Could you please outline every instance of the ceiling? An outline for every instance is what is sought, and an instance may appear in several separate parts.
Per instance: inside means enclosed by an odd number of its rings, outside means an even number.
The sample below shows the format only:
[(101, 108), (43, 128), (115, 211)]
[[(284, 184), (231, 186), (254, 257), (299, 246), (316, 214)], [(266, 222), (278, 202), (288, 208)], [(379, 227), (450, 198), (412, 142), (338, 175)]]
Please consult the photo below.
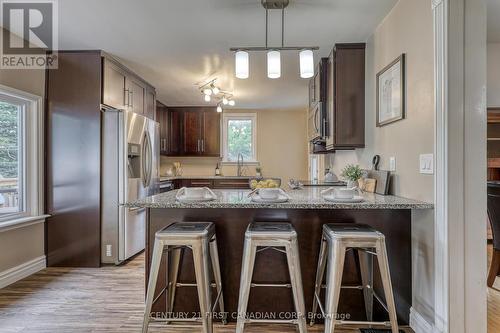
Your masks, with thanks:
[[(297, 52), (282, 52), (282, 77), (273, 81), (266, 76), (266, 58), (264, 52), (250, 53), (250, 78), (244, 81), (234, 78), (234, 57), (228, 48), (243, 46), (263, 46), (265, 33), (265, 12), (259, 0), (150, 0), (146, 1), (130, 0), (59, 0), (59, 49), (102, 49), (119, 58), (134, 71), (156, 87), (159, 100), (168, 105), (203, 105), (202, 97), (196, 88), (196, 84), (217, 77), (220, 88), (234, 93), (237, 108), (285, 108), (306, 106), (308, 97), (307, 80), (299, 77)], [(285, 25), (285, 46), (320, 46), (320, 50), (315, 53), (315, 60), (328, 55), (335, 42), (362, 42), (366, 40), (398, 0), (291, 0), (286, 12)], [(280, 11), (270, 11), (270, 44), (275, 45), (280, 42)]]
[(487, 7), (487, 31), (488, 35), (487, 36), (488, 42), (500, 43), (500, 0), (488, 0)]

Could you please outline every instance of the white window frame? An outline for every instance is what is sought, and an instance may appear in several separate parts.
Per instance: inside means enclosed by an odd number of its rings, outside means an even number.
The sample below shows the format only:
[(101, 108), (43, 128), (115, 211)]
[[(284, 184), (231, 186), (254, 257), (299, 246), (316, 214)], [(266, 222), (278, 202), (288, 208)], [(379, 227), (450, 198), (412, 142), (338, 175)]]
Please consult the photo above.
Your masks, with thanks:
[(221, 137), (223, 150), (222, 152), (223, 156), (222, 164), (237, 164), (237, 161), (227, 161), (228, 152), (227, 154), (228, 148), (227, 136), (228, 132), (227, 127), (230, 120), (252, 120), (252, 150), (253, 160), (244, 160), (244, 164), (259, 164), (258, 160), (257, 147), (257, 113), (224, 113), (222, 119), (223, 122), (222, 127), (222, 133)]
[(43, 164), (44, 139), (43, 132), (43, 101), (42, 97), (2, 85), (0, 85), (0, 98), (5, 101), (23, 105), (22, 119), (20, 130), (20, 140), (22, 148), (22, 155), (19, 157), (22, 162), (21, 179), (19, 185), (22, 196), (22, 206), (20, 212), (9, 214), (0, 218), (0, 231), (13, 228), (17, 225), (22, 225), (31, 224), (35, 221), (45, 217), (43, 205), (44, 200), (43, 193), (44, 186), (43, 181), (43, 175), (44, 171)]

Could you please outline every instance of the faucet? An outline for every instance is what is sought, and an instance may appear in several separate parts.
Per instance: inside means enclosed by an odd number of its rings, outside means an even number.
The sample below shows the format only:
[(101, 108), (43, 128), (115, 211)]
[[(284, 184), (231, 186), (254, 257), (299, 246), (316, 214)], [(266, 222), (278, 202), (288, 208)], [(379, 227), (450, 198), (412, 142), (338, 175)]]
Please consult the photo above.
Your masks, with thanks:
[(242, 168), (244, 161), (243, 155), (240, 153), (238, 154), (237, 165), (237, 176), (240, 177), (242, 176)]

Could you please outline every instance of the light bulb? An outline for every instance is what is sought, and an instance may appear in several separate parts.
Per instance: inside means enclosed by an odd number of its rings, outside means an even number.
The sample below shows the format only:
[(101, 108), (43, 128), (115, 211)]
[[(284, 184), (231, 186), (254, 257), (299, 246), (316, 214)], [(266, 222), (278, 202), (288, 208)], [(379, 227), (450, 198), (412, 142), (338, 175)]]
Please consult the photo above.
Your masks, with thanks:
[(212, 90), (209, 88), (205, 88), (203, 91), (204, 94), (208, 96), (212, 95)]
[(219, 104), (217, 107), (217, 112), (220, 113), (224, 110), (222, 108)]
[(204, 98), (205, 102), (210, 102), (211, 100), (211, 99), (210, 95), (206, 94), (205, 93)]
[(267, 54), (267, 72), (268, 78), (275, 79), (280, 77), (281, 75), (281, 69), (280, 52), (278, 51), (272, 50), (274, 51), (269, 51)]
[(217, 86), (212, 86), (212, 91), (214, 95), (215, 95), (219, 94), (220, 90)]
[(225, 97), (222, 98), (222, 103), (225, 105), (227, 105), (229, 101), (227, 101), (229, 100)]
[(299, 52), (300, 72), (300, 77), (303, 78), (309, 78), (313, 77), (314, 73), (314, 64), (313, 51), (311, 50), (303, 50)]
[(249, 76), (249, 56), (248, 52), (244, 51), (237, 51), (235, 54), (235, 76), (240, 79), (247, 79)]
[(235, 106), (235, 101), (233, 100), (229, 100), (228, 103), (230, 106)]

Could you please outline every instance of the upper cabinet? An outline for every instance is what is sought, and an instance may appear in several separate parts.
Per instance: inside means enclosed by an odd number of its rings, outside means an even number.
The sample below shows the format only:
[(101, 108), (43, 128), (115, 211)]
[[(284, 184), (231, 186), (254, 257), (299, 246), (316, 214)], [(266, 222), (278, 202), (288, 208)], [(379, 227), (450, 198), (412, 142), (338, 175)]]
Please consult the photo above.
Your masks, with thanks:
[(157, 108), (157, 118), (160, 124), (161, 154), (169, 156), (194, 156), (217, 157), (221, 156), (220, 149), (220, 113), (217, 113), (215, 107), (168, 107), (164, 106)]
[(327, 119), (326, 149), (330, 151), (360, 148), (365, 146), (365, 43), (357, 43), (355, 44), (336, 44), (328, 59), (327, 72), (327, 81), (326, 85), (327, 93), (326, 101)]
[(103, 90), (102, 99), (104, 104), (117, 109), (125, 109), (145, 116), (155, 120), (155, 110), (156, 96), (155, 89), (139, 77), (114, 60), (106, 57), (103, 57)]

